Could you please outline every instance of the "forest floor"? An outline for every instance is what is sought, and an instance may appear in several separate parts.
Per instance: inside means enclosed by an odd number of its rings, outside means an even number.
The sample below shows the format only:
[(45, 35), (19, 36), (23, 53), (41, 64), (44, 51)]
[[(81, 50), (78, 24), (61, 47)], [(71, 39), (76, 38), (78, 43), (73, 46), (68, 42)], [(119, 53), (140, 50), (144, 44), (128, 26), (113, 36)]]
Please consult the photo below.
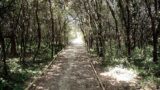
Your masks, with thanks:
[[(112, 78), (112, 75), (110, 76), (103, 73), (105, 71), (103, 67), (98, 63), (98, 58), (89, 54), (86, 49), (83, 45), (71, 45), (67, 47), (66, 48), (66, 49), (59, 54), (55, 61), (46, 72), (46, 73), (39, 78), (38, 79), (31, 87), (29, 90), (103, 90), (101, 86), (105, 87), (105, 90), (144, 90), (137, 86), (138, 84), (138, 82), (134, 79), (130, 81), (135, 81), (136, 82), (124, 81), (118, 81), (114, 79), (116, 78)], [(121, 71), (115, 71), (119, 74), (125, 73), (123, 69), (121, 73)], [(93, 62), (93, 66), (95, 67), (95, 70), (92, 66), (91, 62)], [(123, 76), (120, 78), (126, 77), (128, 76)], [(101, 81), (104, 84), (100, 84)], [(96, 70), (97, 74), (95, 72)], [(136, 78), (138, 77), (133, 77)], [(149, 90), (151, 89), (146, 89)], [(98, 79), (99, 77), (99, 81)]]

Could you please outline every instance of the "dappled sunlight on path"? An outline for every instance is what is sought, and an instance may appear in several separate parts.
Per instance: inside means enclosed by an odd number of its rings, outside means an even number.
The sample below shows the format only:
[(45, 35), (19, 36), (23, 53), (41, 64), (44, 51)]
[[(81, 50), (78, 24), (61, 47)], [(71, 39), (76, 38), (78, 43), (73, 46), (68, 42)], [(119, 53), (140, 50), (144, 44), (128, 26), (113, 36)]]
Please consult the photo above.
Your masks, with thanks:
[(71, 44), (73, 45), (67, 47), (64, 51), (59, 54), (56, 60), (52, 66), (48, 69), (46, 74), (39, 78), (34, 84), (30, 90), (101, 90), (101, 89), (94, 73), (90, 64), (90, 58), (88, 54), (87, 53), (86, 49), (81, 45), (75, 45)]
[[(90, 55), (82, 44), (78, 42), (79, 43), (73, 43), (60, 53), (53, 64), (47, 71), (46, 73), (37, 80), (29, 90), (102, 90), (102, 88), (100, 86), (104, 87), (107, 90), (137, 90), (137, 86), (136, 88), (137, 83), (136, 79), (138, 75), (137, 74), (137, 73), (131, 70), (129, 70), (120, 66), (110, 68), (109, 70), (103, 69), (102, 68), (98, 62), (98, 57)], [(95, 62), (97, 64), (92, 65), (91, 66), (91, 61)], [(96, 69), (97, 73), (96, 75), (95, 72), (95, 71)], [(93, 66), (95, 67), (95, 70), (92, 67)], [(102, 85), (100, 84), (102, 81)]]

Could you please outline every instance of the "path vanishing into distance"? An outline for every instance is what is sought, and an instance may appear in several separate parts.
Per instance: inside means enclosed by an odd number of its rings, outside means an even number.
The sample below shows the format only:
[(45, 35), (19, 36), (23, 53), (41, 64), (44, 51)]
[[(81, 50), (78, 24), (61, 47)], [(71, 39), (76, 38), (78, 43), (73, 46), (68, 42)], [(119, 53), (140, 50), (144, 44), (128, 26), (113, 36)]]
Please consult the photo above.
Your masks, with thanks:
[(47, 71), (47, 73), (46, 73), (35, 82), (30, 89), (31, 90), (102, 90), (102, 89), (99, 84), (98, 80), (90, 63), (91, 58), (90, 57), (86, 50), (85, 46), (81, 45), (82, 44), (76, 45), (77, 44), (73, 44), (69, 46), (59, 54), (55, 61), (50, 67)]
[[(82, 43), (84, 42), (80, 42), (80, 39), (75, 39), (73, 43), (68, 46), (59, 53), (56, 58), (50, 66), (45, 72), (44, 74), (39, 77), (36, 81), (31, 84), (27, 90), (147, 90), (145, 89), (140, 89), (140, 88), (137, 83), (132, 74), (133, 73), (125, 70), (127, 69), (123, 69), (116, 67), (106, 72), (105, 68), (102, 67), (98, 61), (100, 61), (98, 57), (93, 55), (89, 54), (86, 48)], [(149, 90), (151, 89), (146, 89)]]

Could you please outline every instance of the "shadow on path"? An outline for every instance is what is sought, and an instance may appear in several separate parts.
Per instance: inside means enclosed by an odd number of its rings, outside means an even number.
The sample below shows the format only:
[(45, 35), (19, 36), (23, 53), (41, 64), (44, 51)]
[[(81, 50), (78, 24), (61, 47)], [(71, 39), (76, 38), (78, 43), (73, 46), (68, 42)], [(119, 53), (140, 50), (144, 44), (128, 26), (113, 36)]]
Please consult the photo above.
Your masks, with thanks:
[(82, 45), (73, 45), (73, 44), (69, 46), (61, 53), (60, 53), (56, 60), (47, 71), (47, 73), (45, 74), (40, 78), (36, 81), (30, 89), (31, 90), (101, 90), (101, 88), (100, 88), (97, 80), (92, 68), (90, 64), (90, 59), (91, 59), (84, 46)]

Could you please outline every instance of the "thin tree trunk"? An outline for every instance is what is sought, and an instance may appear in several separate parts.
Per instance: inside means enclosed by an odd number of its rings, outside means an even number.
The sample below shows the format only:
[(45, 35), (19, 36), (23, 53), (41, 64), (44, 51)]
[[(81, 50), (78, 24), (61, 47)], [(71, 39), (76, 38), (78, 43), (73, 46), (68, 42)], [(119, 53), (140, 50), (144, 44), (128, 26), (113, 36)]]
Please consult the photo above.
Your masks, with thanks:
[(4, 75), (5, 77), (8, 76), (8, 73), (6, 60), (6, 56), (5, 43), (4, 36), (3, 35), (1, 25), (0, 28), (0, 42), (2, 47), (3, 59), (3, 66), (4, 64), (3, 69)]
[[(157, 44), (158, 44), (158, 35), (155, 27), (156, 27), (156, 24), (155, 24), (155, 17), (152, 15), (151, 6), (149, 4), (148, 0), (145, 0), (145, 4), (146, 4), (148, 11), (148, 15), (150, 18), (151, 19), (152, 38), (153, 38), (153, 62), (158, 63), (157, 47), (158, 45)], [(158, 6), (155, 6), (155, 8)], [(157, 5), (156, 3), (155, 5)], [(156, 11), (156, 12), (158, 12)], [(155, 0), (156, 1), (156, 0)], [(156, 10), (156, 9), (155, 9)]]
[(50, 13), (51, 21), (51, 27), (52, 35), (51, 48), (52, 49), (51, 52), (51, 56), (52, 58), (55, 52), (53, 51), (55, 51), (54, 48), (54, 40), (55, 42), (54, 37), (55, 39), (54, 32), (55, 34), (54, 29), (54, 24), (53, 13), (52, 4), (51, 0), (49, 0)]
[(35, 12), (37, 24), (37, 28), (38, 40), (38, 44), (37, 49), (33, 58), (33, 62), (35, 62), (35, 60), (38, 54), (41, 44), (41, 27), (38, 14), (39, 5), (39, 1), (37, 0), (35, 0), (36, 6), (36, 11)]
[(11, 56), (16, 56), (17, 55), (16, 42), (16, 37), (13, 29), (11, 32), (10, 42), (11, 40)]
[(118, 38), (116, 38), (118, 42), (118, 48), (121, 48), (121, 43), (119, 30), (118, 25), (118, 21), (116, 17), (116, 15), (108, 0), (106, 0), (107, 6), (108, 4), (109, 10), (110, 10), (114, 20), (116, 28), (116, 37)]

